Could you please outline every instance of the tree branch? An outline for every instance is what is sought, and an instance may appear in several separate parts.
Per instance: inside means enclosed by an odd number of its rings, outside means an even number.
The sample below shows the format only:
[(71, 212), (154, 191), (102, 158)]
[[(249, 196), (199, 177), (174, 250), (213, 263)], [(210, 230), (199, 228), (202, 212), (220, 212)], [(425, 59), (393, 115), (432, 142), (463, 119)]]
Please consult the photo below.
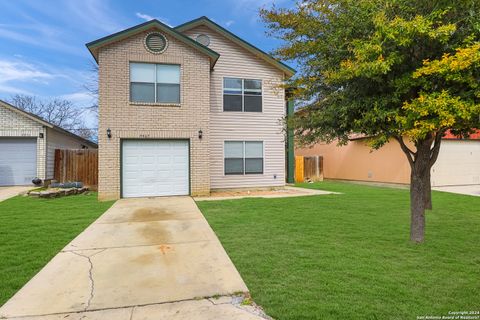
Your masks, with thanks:
[(411, 150), (408, 147), (405, 143), (402, 136), (395, 136), (394, 137), (398, 142), (399, 143), (401, 148), (406, 155), (410, 165), (413, 167), (415, 153)]
[(436, 161), (438, 157), (441, 143), (441, 140), (444, 134), (444, 130), (439, 130), (436, 134), (433, 147), (431, 148), (430, 153), (431, 151), (430, 159), (430, 163), (429, 164), (431, 168), (433, 165)]

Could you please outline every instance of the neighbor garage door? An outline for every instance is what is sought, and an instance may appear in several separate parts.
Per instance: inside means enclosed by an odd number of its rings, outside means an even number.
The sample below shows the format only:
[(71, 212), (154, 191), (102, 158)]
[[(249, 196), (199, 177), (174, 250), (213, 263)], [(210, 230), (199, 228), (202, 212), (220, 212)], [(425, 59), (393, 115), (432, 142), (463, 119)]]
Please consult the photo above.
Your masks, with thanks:
[(161, 196), (178, 195), (189, 195), (189, 144), (187, 140), (126, 140), (122, 142), (122, 197), (129, 197)]
[(432, 168), (431, 177), (432, 186), (465, 185), (480, 184), (480, 141), (470, 140), (443, 140), (440, 147), (440, 152), (437, 160), (435, 164)]
[(0, 186), (19, 185), (26, 185), (31, 184), (32, 179), (36, 177), (36, 138), (0, 138)]

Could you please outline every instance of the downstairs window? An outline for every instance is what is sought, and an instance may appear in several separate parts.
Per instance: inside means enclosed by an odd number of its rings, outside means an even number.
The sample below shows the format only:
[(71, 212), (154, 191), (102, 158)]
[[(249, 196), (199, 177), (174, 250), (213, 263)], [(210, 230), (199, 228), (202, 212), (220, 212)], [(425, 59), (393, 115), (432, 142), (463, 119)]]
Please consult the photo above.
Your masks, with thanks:
[(258, 174), (263, 174), (264, 161), (263, 156), (263, 141), (224, 141), (224, 175), (231, 175)]

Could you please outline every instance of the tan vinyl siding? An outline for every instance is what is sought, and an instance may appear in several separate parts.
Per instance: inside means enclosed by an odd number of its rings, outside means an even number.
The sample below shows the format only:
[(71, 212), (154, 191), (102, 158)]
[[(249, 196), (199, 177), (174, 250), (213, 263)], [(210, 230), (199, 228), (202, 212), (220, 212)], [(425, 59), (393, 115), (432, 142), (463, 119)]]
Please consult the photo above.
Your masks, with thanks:
[[(210, 38), (209, 48), (221, 54), (211, 74), (210, 89), (211, 112), (210, 117), (210, 163), (211, 189), (280, 186), (285, 185), (285, 146), (282, 119), (285, 115), (284, 89), (279, 87), (283, 80), (283, 73), (269, 64), (215, 32), (203, 26), (186, 31), (185, 34), (195, 39), (198, 34), (207, 34)], [(224, 175), (223, 143), (230, 140), (249, 141), (264, 141), (264, 173), (248, 175)], [(223, 77), (262, 79), (263, 101), (263, 112), (223, 112)]]
[(86, 144), (79, 140), (69, 136), (61, 133), (55, 130), (48, 128), (46, 138), (47, 142), (46, 161), (46, 179), (53, 179), (54, 171), (55, 149), (82, 149), (82, 146)]

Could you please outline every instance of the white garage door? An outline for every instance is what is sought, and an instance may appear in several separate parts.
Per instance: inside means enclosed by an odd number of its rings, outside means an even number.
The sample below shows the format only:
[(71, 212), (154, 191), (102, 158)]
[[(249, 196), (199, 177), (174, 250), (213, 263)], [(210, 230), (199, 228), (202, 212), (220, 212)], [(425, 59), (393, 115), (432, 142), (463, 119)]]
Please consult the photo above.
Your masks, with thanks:
[(431, 177), (432, 186), (465, 185), (480, 184), (480, 141), (470, 140), (471, 141), (461, 140), (443, 140), (440, 148), (440, 152), (437, 160), (435, 164), (432, 168)]
[(37, 154), (36, 138), (0, 138), (0, 186), (19, 185), (27, 185), (32, 184), (32, 179), (36, 177), (36, 152)]
[(178, 195), (189, 195), (189, 145), (188, 141), (180, 140), (126, 140), (122, 142), (122, 197), (129, 197), (161, 196)]

